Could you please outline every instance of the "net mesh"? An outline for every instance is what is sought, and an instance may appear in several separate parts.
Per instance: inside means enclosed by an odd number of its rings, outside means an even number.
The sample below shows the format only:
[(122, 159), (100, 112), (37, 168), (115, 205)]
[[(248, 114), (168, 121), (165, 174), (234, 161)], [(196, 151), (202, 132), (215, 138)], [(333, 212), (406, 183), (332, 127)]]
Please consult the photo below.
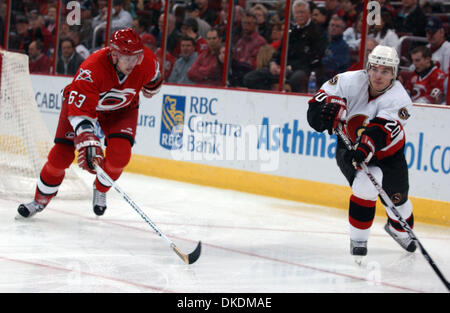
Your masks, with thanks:
[[(38, 109), (35, 99), (28, 67), (28, 55), (4, 51), (0, 51), (1, 80), (0, 85), (0, 196), (23, 198), (34, 196), (36, 184), (41, 168), (46, 162), (48, 153), (53, 145), (52, 139)], [(83, 180), (77, 176), (73, 169), (69, 168), (66, 172), (65, 178), (58, 191), (58, 198), (73, 199), (87, 199), (90, 193), (89, 189)]]

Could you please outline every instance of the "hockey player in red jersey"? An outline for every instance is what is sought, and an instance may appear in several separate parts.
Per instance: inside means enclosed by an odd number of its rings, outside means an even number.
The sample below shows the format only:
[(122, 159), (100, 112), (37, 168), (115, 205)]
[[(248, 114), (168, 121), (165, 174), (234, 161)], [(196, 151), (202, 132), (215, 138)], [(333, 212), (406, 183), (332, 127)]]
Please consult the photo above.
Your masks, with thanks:
[[(65, 171), (73, 162), (76, 149), (78, 153), (78, 165), (85, 170), (95, 174), (95, 162), (114, 180), (117, 180), (130, 159), (137, 127), (139, 96), (141, 89), (144, 96), (150, 98), (159, 91), (162, 81), (157, 60), (153, 52), (144, 47), (137, 33), (131, 28), (117, 31), (112, 35), (109, 46), (90, 55), (80, 66), (71, 84), (65, 87), (63, 101), (53, 147), (49, 153), (47, 162), (43, 167), (38, 180), (33, 202), (19, 205), (18, 212), (22, 217), (30, 217), (44, 209), (55, 195), (64, 178)], [(106, 192), (112, 187), (97, 175), (93, 188), (93, 209), (96, 215), (102, 215), (106, 209)], [(105, 135), (105, 156), (100, 141), (94, 132), (97, 121)]]
[[(401, 215), (412, 228), (413, 222), (412, 204), (408, 198), (409, 185), (408, 180), (408, 169), (404, 154), (405, 136), (404, 127), (410, 116), (411, 100), (400, 82), (396, 80), (398, 69), (399, 59), (394, 48), (378, 45), (369, 55), (366, 70), (352, 71), (339, 74), (324, 84), (318, 92), (309, 102), (307, 118), (311, 127), (320, 132), (327, 130), (330, 135), (341, 121), (345, 122), (344, 131), (353, 143), (357, 145), (356, 150), (348, 150), (339, 137), (336, 152), (337, 164), (352, 188), (352, 194), (349, 203), (350, 253), (359, 257), (367, 254), (367, 244), (371, 228), (375, 215), (375, 209), (378, 192), (367, 176), (357, 165), (363, 162), (367, 163), (370, 171), (390, 197)], [(407, 251), (414, 253), (416, 246), (391, 212), (387, 209), (388, 219), (384, 229)]]
[(410, 54), (413, 63), (415, 67), (415, 71), (408, 81), (406, 82), (405, 87), (414, 102), (432, 104), (440, 104), (443, 102), (445, 93), (444, 84), (447, 75), (435, 65), (431, 59), (432, 55), (430, 49), (425, 46), (420, 46), (413, 49)]

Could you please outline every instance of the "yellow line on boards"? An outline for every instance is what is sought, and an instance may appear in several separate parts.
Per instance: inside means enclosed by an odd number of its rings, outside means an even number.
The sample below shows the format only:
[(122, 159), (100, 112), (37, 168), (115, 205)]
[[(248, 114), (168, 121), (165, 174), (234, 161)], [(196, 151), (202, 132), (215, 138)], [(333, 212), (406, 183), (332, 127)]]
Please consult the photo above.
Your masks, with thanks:
[[(125, 171), (168, 179), (214, 187), (230, 189), (267, 196), (338, 208), (347, 210), (349, 198), (351, 194), (351, 187), (336, 185), (252, 172), (219, 167), (187, 162), (164, 159), (133, 154), (132, 158)], [(414, 221), (444, 226), (450, 226), (450, 202), (441, 201), (416, 197), (410, 197), (413, 207)], [(385, 210), (378, 199), (376, 216), (386, 216)]]

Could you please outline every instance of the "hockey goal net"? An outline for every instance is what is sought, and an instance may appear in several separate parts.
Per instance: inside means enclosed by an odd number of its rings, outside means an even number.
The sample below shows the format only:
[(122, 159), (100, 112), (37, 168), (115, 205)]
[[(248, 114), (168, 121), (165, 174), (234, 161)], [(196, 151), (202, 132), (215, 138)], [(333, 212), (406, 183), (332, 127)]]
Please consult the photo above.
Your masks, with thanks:
[[(42, 118), (36, 103), (29, 73), (28, 56), (23, 54), (0, 50), (0, 68), (1, 72), (0, 83), (0, 197), (14, 197), (21, 199), (33, 197), (41, 168), (45, 164), (48, 153), (53, 145), (52, 138), (47, 127)], [(66, 172), (65, 178), (58, 191), (58, 198), (71, 199), (85, 199), (90, 196), (89, 189), (83, 180), (77, 176), (73, 169), (69, 168)]]

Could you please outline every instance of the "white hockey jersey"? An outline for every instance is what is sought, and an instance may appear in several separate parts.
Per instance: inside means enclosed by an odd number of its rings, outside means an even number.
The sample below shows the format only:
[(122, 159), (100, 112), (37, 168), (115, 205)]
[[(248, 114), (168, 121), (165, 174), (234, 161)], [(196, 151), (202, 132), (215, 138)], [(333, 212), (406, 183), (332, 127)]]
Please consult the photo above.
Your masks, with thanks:
[[(439, 63), (439, 68), (447, 74), (449, 74), (450, 62), (450, 42), (446, 41), (441, 45), (441, 47), (432, 53), (432, 60), (435, 62)], [(427, 47), (430, 48), (430, 44), (428, 44)]]
[(407, 121), (411, 115), (412, 102), (407, 92), (399, 81), (395, 81), (392, 87), (382, 94), (375, 98), (369, 98), (369, 78), (366, 70), (360, 70), (358, 71), (350, 71), (337, 75), (322, 85), (321, 90), (327, 94), (341, 97), (346, 99), (347, 110), (345, 131), (352, 141), (356, 143), (356, 140), (367, 125), (375, 118), (379, 118), (387, 121), (384, 125), (385, 131), (390, 133), (391, 141), (388, 138), (386, 147), (377, 152), (379, 159), (396, 152), (399, 148), (403, 146), (405, 139), (403, 128)]

